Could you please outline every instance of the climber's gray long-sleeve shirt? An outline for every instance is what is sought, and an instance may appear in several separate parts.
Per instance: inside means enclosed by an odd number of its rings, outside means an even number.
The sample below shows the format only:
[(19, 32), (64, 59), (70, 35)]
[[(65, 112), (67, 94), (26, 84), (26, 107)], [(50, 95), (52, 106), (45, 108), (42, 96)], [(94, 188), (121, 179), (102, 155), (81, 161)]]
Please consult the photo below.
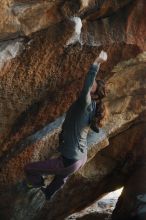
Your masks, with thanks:
[(60, 137), (60, 143), (59, 150), (63, 156), (69, 159), (73, 159), (78, 160), (82, 158), (87, 151), (87, 136), (90, 126), (91, 121), (94, 115), (95, 115), (96, 103), (95, 101), (91, 101), (91, 97), (90, 92), (94, 81), (96, 76), (99, 69), (99, 65), (91, 65), (91, 66), (88, 73), (87, 74), (84, 85), (79, 98), (72, 104), (67, 112), (65, 120), (62, 126), (62, 131)]

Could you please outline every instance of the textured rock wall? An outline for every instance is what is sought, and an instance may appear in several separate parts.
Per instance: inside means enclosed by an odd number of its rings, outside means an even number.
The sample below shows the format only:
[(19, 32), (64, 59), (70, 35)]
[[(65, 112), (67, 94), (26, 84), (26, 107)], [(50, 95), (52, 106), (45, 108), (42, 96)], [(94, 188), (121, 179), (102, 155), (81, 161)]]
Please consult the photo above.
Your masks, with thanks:
[[(0, 182), (2, 194), (0, 201), (2, 219), (36, 219), (36, 214), (40, 220), (44, 216), (49, 219), (62, 219), (66, 216), (89, 205), (105, 193), (125, 184), (125, 180), (130, 182), (126, 184), (127, 189), (131, 183), (129, 177), (134, 165), (139, 158), (145, 159), (144, 146), (145, 123), (146, 115), (146, 71), (146, 48), (145, 15), (146, 7), (145, 0), (122, 1), (118, 0), (96, 1), (91, 0), (83, 1), (79, 0), (73, 1), (16, 1), (2, 1), (0, 11), (1, 16), (0, 27), (0, 127), (1, 159), (0, 163), (1, 171)], [(40, 192), (33, 192), (27, 195), (16, 192), (16, 186), (24, 177), (23, 167), (29, 162), (43, 159), (57, 154), (56, 149), (58, 142), (58, 133), (60, 128), (55, 129), (52, 133), (43, 133), (45, 127), (56, 118), (64, 113), (80, 92), (87, 70), (102, 48), (108, 52), (108, 62), (102, 65), (99, 73), (100, 77), (106, 80), (108, 95), (105, 102), (109, 110), (109, 116), (105, 128), (107, 137), (89, 150), (88, 162), (83, 169), (71, 177), (62, 191), (58, 192), (52, 203), (44, 204), (44, 199)], [(129, 159), (131, 150), (135, 152), (133, 157)], [(118, 218), (121, 214), (123, 211), (119, 211)], [(54, 212), (53, 206), (57, 207)], [(65, 200), (67, 194), (69, 199)], [(74, 194), (79, 195), (74, 198)], [(108, 147), (108, 138), (110, 143)]]
[[(12, 38), (16, 38), (20, 36), (27, 36), (34, 32), (35, 32), (41, 29), (45, 28), (54, 23), (57, 23), (60, 19), (61, 21), (61, 15), (62, 14), (58, 13), (58, 8), (63, 1), (53, 1), (28, 0), (25, 1), (21, 0), (1, 0), (0, 14), (3, 19), (1, 19), (0, 26), (0, 39), (3, 40)], [(59, 2), (59, 6), (58, 5)]]

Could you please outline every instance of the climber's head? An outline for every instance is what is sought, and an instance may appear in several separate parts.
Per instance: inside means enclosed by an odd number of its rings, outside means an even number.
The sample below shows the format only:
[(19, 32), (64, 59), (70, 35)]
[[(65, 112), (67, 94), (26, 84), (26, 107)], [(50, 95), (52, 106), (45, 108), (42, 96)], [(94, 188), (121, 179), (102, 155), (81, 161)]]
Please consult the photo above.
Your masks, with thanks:
[[(104, 104), (102, 99), (106, 96), (106, 92), (105, 83), (103, 80), (96, 80), (96, 82), (93, 87), (91, 91), (91, 99), (94, 101), (96, 101), (96, 110), (95, 115), (91, 123), (91, 129), (97, 132), (98, 132), (98, 128), (103, 126), (104, 123), (106, 118), (107, 118), (108, 112)], [(96, 90), (94, 90), (95, 88), (96, 86)]]
[(95, 100), (100, 100), (104, 98), (106, 95), (105, 82), (102, 80), (98, 80), (94, 81), (90, 94), (91, 94), (91, 99), (97, 101)]

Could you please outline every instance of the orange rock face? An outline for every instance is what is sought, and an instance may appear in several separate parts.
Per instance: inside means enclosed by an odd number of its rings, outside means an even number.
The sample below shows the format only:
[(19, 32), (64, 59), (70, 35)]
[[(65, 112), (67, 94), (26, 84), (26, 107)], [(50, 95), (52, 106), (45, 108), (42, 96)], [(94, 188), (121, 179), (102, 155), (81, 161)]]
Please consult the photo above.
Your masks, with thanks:
[(142, 50), (146, 50), (146, 35), (145, 31), (146, 17), (144, 16), (146, 9), (146, 5), (144, 0), (142, 1), (135, 1), (135, 3), (131, 9), (129, 15), (129, 17), (126, 29), (127, 33), (127, 43), (130, 44), (135, 44), (139, 45), (139, 46)]

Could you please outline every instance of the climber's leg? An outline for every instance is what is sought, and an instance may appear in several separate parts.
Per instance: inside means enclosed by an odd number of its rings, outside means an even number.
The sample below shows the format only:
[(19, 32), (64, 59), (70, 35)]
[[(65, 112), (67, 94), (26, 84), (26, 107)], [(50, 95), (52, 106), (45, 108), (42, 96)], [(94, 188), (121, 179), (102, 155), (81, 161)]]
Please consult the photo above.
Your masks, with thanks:
[(25, 171), (27, 183), (34, 186), (35, 187), (39, 187), (43, 185), (44, 183), (42, 176), (42, 175), (47, 174), (58, 174), (63, 167), (64, 169), (64, 165), (61, 157), (53, 159), (51, 159), (45, 160), (47, 161), (34, 162), (29, 164), (25, 166)]
[(41, 188), (43, 193), (45, 194), (46, 200), (49, 200), (53, 194), (59, 190), (65, 183), (68, 177), (69, 176), (62, 176), (56, 175), (58, 176), (55, 176), (52, 182), (45, 188)]
[[(59, 190), (65, 183), (70, 175), (78, 170), (78, 169), (84, 165), (87, 159), (87, 155), (86, 154), (83, 158), (75, 162), (71, 165), (65, 168), (64, 168), (63, 172), (59, 175), (56, 175), (53, 180), (46, 188), (42, 188), (43, 193), (44, 193), (47, 200), (49, 200), (53, 194)], [(65, 160), (64, 162), (66, 162)]]

